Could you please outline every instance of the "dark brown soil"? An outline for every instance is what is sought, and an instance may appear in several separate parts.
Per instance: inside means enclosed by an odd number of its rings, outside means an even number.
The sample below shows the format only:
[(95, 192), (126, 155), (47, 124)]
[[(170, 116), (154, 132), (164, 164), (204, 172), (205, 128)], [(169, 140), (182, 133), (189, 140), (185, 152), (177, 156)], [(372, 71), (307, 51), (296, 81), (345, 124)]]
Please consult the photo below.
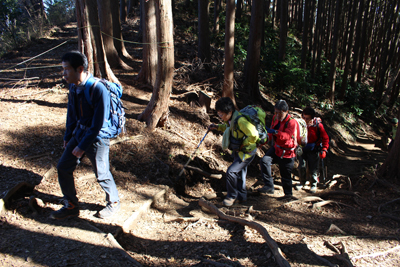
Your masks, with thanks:
[[(185, 97), (184, 92), (204, 90), (213, 96), (212, 107), (222, 83), (220, 77), (207, 81), (210, 77), (195, 60), (196, 52), (194, 42), (176, 36), (176, 72), (170, 104), (169, 122), (167, 127), (149, 131), (136, 117), (144, 110), (152, 91), (134, 80), (141, 66), (139, 61), (126, 61), (133, 67), (133, 71), (113, 70), (124, 86), (123, 102), (127, 109), (127, 135), (134, 138), (112, 145), (110, 155), (112, 170), (122, 202), (122, 210), (112, 219), (101, 220), (93, 215), (105, 204), (104, 194), (92, 174), (90, 163), (85, 158), (76, 171), (76, 186), (81, 206), (80, 218), (58, 222), (48, 218), (51, 212), (61, 207), (59, 201), (62, 196), (54, 167), (62, 153), (62, 139), (65, 127), (67, 96), (67, 87), (62, 81), (59, 67), (48, 67), (60, 64), (60, 57), (66, 51), (77, 48), (74, 24), (56, 30), (52, 35), (29, 46), (0, 61), (0, 141), (0, 196), (5, 199), (8, 192), (20, 183), (27, 182), (7, 202), (0, 219), (0, 266), (132, 266), (137, 262), (145, 266), (278, 266), (271, 251), (260, 233), (251, 228), (218, 218), (202, 210), (198, 203), (199, 197), (216, 195), (209, 200), (227, 214), (260, 223), (277, 243), (290, 266), (325, 266), (327, 261), (340, 266), (346, 266), (324, 242), (343, 243), (354, 266), (400, 266), (400, 235), (398, 202), (382, 205), (400, 197), (395, 185), (390, 188), (374, 181), (373, 168), (385, 159), (387, 152), (378, 146), (380, 138), (374, 131), (360, 120), (356, 139), (335, 123), (327, 126), (332, 139), (332, 148), (329, 157), (329, 176), (337, 175), (337, 183), (329, 189), (319, 189), (316, 196), (336, 202), (318, 208), (313, 206), (317, 201), (305, 201), (303, 197), (312, 196), (307, 190), (293, 191), (295, 197), (304, 201), (286, 203), (276, 199), (283, 194), (280, 184), (279, 173), (275, 168), (275, 194), (271, 196), (257, 194), (254, 186), (259, 176), (259, 157), (268, 148), (263, 148), (250, 166), (247, 181), (249, 195), (247, 203), (225, 208), (221, 206), (225, 190), (224, 175), (219, 179), (206, 177), (192, 170), (187, 170), (180, 179), (179, 173), (203, 137), (209, 124), (218, 121), (212, 110), (206, 114), (192, 99)], [(221, 149), (221, 134), (209, 133), (190, 165), (214, 174), (223, 174), (231, 162), (230, 153)], [(146, 203), (162, 190), (166, 190), (165, 194), (131, 224), (127, 223), (137, 214)], [(69, 42), (25, 64), (16, 65), (67, 40)], [(140, 58), (140, 48), (130, 44), (126, 47), (134, 58)], [(126, 32), (127, 39), (140, 42), (136, 32)], [(338, 189), (349, 194), (322, 195)], [(44, 67), (25, 70), (19, 68)], [(239, 100), (240, 105), (249, 104)]]

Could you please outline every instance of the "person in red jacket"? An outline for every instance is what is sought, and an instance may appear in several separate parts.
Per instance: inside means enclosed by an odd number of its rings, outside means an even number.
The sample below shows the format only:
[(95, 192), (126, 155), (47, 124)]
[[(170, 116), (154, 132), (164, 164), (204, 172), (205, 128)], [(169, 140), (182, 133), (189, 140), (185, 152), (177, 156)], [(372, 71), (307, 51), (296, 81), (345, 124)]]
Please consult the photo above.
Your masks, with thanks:
[(308, 163), (309, 171), (311, 175), (310, 188), (310, 193), (316, 193), (317, 186), (318, 182), (318, 175), (317, 171), (318, 163), (318, 157), (324, 159), (328, 150), (329, 146), (329, 137), (325, 130), (323, 125), (321, 119), (315, 116), (315, 110), (310, 107), (306, 107), (302, 113), (302, 118), (307, 122), (308, 141), (307, 145), (303, 149), (303, 154), (299, 158), (299, 167), (300, 185), (296, 186), (296, 189), (299, 190), (303, 188), (306, 181), (306, 162)]
[(292, 198), (292, 182), (291, 175), (296, 155), (294, 150), (301, 141), (299, 128), (296, 120), (292, 118), (288, 111), (289, 107), (285, 100), (279, 100), (274, 107), (275, 111), (271, 125), (271, 126), (267, 131), (269, 136), (269, 140), (272, 140), (273, 146), (267, 151), (265, 155), (260, 161), (261, 171), (261, 175), (265, 185), (257, 190), (262, 193), (273, 194), (274, 192), (274, 185), (271, 170), (271, 165), (277, 163), (279, 167), (283, 189), (285, 195), (279, 198), (280, 200)]

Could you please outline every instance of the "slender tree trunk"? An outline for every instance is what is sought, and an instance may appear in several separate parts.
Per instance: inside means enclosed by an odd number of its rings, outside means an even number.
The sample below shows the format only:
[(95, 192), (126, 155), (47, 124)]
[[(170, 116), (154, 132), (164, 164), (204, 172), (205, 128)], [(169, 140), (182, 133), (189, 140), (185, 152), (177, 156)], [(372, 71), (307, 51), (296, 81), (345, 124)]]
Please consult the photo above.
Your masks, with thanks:
[(288, 25), (287, 27), (288, 19), (288, 0), (281, 0), (280, 3), (280, 9), (281, 13), (280, 20), (280, 38), (279, 51), (279, 55), (278, 59), (281, 61), (284, 61), (286, 52), (287, 36)]
[[(121, 23), (119, 9), (117, 4), (113, 4), (115, 5), (111, 5), (112, 22), (113, 30), (113, 36), (114, 46), (117, 52), (119, 57), (123, 57), (125, 58), (132, 59), (132, 58), (127, 51), (123, 40)], [(123, 69), (128, 70), (132, 70), (132, 68), (126, 64), (120, 59), (120, 65)]]
[(347, 87), (347, 83), (350, 70), (350, 62), (351, 54), (353, 50), (353, 43), (354, 27), (357, 10), (358, 2), (358, 0), (355, 0), (353, 4), (352, 10), (349, 15), (350, 17), (351, 22), (350, 20), (349, 34), (348, 38), (347, 47), (345, 51), (346, 54), (344, 72), (343, 72), (341, 88), (339, 94), (339, 99), (343, 100), (344, 99)]
[(240, 20), (242, 15), (243, 7), (243, 0), (236, 0), (236, 18), (234, 19), (239, 20)]
[(214, 25), (213, 32), (215, 33), (219, 33), (219, 17), (221, 6), (221, 0), (214, 0)]
[(76, 14), (77, 18), (78, 36), (78, 50), (87, 56), (88, 62), (88, 70), (90, 73), (94, 73), (93, 54), (92, 41), (91, 30), (88, 26), (89, 18), (87, 6), (85, 0), (76, 0)]
[(205, 66), (209, 66), (209, 64), (211, 60), (210, 43), (209, 30), (209, 2), (208, 0), (206, 1), (198, 1), (198, 34), (199, 38), (198, 49), (198, 56), (200, 59), (205, 65)]
[(261, 35), (263, 21), (263, 0), (253, 0), (253, 3), (251, 12), (250, 33), (247, 54), (244, 71), (244, 87), (249, 93), (251, 97), (255, 102), (261, 100), (261, 96), (258, 85), (258, 78), (260, 65)]
[(158, 68), (156, 82), (151, 99), (145, 110), (143, 112), (139, 117), (140, 120), (146, 121), (146, 124), (149, 129), (155, 129), (155, 127), (165, 125), (168, 118), (169, 109), (169, 101), (172, 88), (174, 65), (174, 54), (173, 31), (173, 22), (171, 0), (156, 0), (157, 28), (157, 36), (159, 45), (158, 48)]
[(360, 0), (360, 4), (359, 8), (358, 13), (355, 36), (355, 41), (353, 51), (351, 72), (350, 83), (351, 86), (354, 87), (356, 80), (356, 76), (359, 58), (360, 56), (360, 50), (362, 34), (361, 30), (362, 28), (362, 24), (363, 20), (362, 20), (364, 13), (364, 0)]
[(334, 30), (332, 42), (332, 53), (331, 60), (330, 73), (329, 80), (331, 91), (330, 89), (329, 97), (332, 104), (333, 106), (335, 103), (335, 95), (336, 73), (336, 66), (337, 50), (339, 39), (339, 29), (341, 26), (341, 21), (340, 16), (341, 18), (342, 2), (344, 0), (337, 0), (336, 4), (335, 17)]
[(309, 30), (310, 18), (311, 4), (309, 0), (305, 0), (305, 5), (303, 29), (302, 42), (302, 48), (301, 59), (300, 68), (305, 69), (306, 69), (306, 65), (308, 52), (308, 47), (309, 37), (308, 39)]
[(234, 82), (234, 72), (233, 74), (234, 66), (234, 37), (235, 15), (235, 0), (226, 0), (226, 14), (225, 37), (225, 53), (224, 76), (224, 83), (222, 93), (222, 97), (230, 97), (236, 106), (236, 102), (235, 100), (233, 88)]
[[(117, 77), (115, 76), (108, 63), (104, 48), (103, 43), (102, 35), (99, 27), (90, 27), (91, 31), (91, 36), (93, 36), (91, 45), (93, 51), (92, 55), (85, 55), (88, 57), (92, 57), (94, 64), (94, 74), (95, 76), (104, 78), (112, 82), (119, 83)], [(99, 25), (99, 20), (98, 13), (97, 4), (96, 0), (86, 0), (88, 11), (89, 25)]]
[(126, 23), (127, 19), (127, 9), (126, 0), (120, 0), (120, 17), (121, 23)]
[(370, 1), (366, 1), (366, 5), (362, 29), (362, 33), (360, 48), (360, 53), (358, 62), (357, 73), (357, 78), (356, 78), (358, 82), (362, 82), (362, 77), (364, 60), (366, 49), (368, 45), (367, 40), (369, 39), (367, 35), (368, 35), (369, 19)]
[(142, 82), (146, 83), (150, 85), (154, 88), (156, 80), (157, 70), (158, 53), (157, 49), (157, 36), (156, 25), (155, 4), (155, 0), (151, 0), (145, 1), (146, 0), (141, 0), (141, 6), (143, 15), (144, 13), (143, 34), (143, 56), (142, 67), (138, 75), (138, 80)]

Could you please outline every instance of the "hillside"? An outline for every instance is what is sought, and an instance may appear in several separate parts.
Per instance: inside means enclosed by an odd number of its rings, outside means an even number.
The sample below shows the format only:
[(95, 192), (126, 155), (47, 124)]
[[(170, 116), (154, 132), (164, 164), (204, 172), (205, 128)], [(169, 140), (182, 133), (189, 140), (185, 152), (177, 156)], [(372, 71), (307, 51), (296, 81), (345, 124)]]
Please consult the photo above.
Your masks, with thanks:
[[(127, 135), (130, 139), (113, 144), (109, 156), (123, 207), (116, 217), (106, 220), (97, 219), (94, 215), (105, 203), (103, 192), (92, 175), (89, 161), (84, 159), (76, 172), (76, 185), (81, 206), (80, 218), (59, 222), (49, 219), (49, 214), (60, 207), (61, 194), (54, 167), (62, 153), (62, 147), (68, 90), (61, 78), (60, 68), (48, 67), (60, 63), (61, 54), (78, 47), (74, 23), (54, 30), (52, 35), (4, 57), (0, 62), (0, 97), (0, 139), (1, 197), (7, 200), (7, 209), (1, 213), (0, 228), (2, 239), (0, 245), (0, 266), (134, 266), (140, 264), (144, 266), (278, 266), (276, 259), (260, 233), (252, 228), (221, 219), (200, 207), (199, 198), (204, 196), (224, 213), (258, 223), (265, 228), (291, 266), (318, 266), (332, 264), (347, 266), (339, 250), (345, 248), (353, 264), (357, 266), (399, 266), (399, 223), (390, 211), (396, 211), (396, 202), (383, 205), (398, 198), (398, 189), (377, 183), (372, 175), (374, 167), (385, 159), (387, 152), (380, 147), (380, 134), (360, 120), (354, 121), (354, 127), (348, 128), (333, 120), (326, 125), (332, 141), (328, 165), (328, 175), (336, 178), (329, 189), (319, 189), (314, 199), (304, 199), (312, 195), (307, 190), (293, 191), (298, 201), (283, 203), (276, 199), (283, 195), (278, 171), (275, 167), (275, 194), (271, 196), (259, 195), (255, 191), (259, 174), (259, 158), (268, 148), (263, 148), (250, 166), (247, 181), (249, 196), (246, 205), (236, 204), (229, 209), (221, 206), (225, 190), (224, 174), (231, 161), (229, 153), (221, 149), (221, 135), (212, 132), (207, 135), (196, 156), (189, 165), (211, 174), (222, 174), (222, 178), (200, 174), (192, 168), (179, 177), (180, 172), (206, 132), (207, 125), (219, 122), (213, 108), (222, 82), (221, 77), (211, 78), (196, 61), (195, 40), (176, 33), (176, 66), (168, 127), (150, 132), (137, 117), (144, 109), (151, 96), (151, 89), (134, 81), (140, 67), (140, 46), (127, 45), (128, 52), (136, 59), (128, 63), (133, 71), (113, 70), (124, 86), (123, 102), (127, 109)], [(212, 96), (211, 110), (207, 113), (197, 105), (195, 93), (202, 89)], [(123, 32), (126, 40), (139, 41), (136, 21)], [(17, 65), (65, 42), (69, 42), (25, 64)], [(314, 205), (322, 200), (333, 201), (319, 207)], [(336, 245), (337, 252), (326, 246), (326, 242)], [(242, 98), (237, 101), (241, 107), (248, 103)], [(275, 100), (266, 95), (267, 101), (273, 104)], [(298, 107), (292, 107), (291, 113), (298, 113)]]

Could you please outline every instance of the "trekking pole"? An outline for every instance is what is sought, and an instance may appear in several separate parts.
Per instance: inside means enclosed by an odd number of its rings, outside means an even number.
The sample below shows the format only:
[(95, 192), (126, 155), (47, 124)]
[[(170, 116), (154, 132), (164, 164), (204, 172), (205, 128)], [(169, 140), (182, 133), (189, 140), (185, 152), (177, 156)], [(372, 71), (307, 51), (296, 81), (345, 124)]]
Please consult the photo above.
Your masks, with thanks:
[(324, 159), (321, 159), (322, 170), (320, 171), (322, 171), (322, 175), (323, 183), (325, 186), (326, 179), (325, 174)]
[(206, 134), (204, 136), (201, 140), (196, 149), (189, 158), (188, 160), (182, 169), (178, 176), (179, 177), (181, 176), (184, 170), (192, 159), (195, 154), (197, 154), (197, 152), (201, 144), (207, 135), (210, 130), (207, 130)]

